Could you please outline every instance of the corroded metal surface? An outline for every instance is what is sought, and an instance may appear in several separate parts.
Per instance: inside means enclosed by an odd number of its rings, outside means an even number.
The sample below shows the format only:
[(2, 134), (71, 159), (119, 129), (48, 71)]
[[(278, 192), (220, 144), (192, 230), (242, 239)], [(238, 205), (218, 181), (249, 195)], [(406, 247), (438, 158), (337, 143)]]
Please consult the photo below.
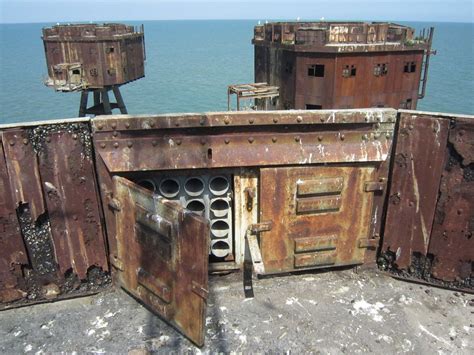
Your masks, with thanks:
[[(20, 229), (12, 197), (12, 193), (9, 182), (6, 164), (2, 145), (0, 144), (0, 303), (4, 303), (11, 302), (26, 296), (26, 290), (22, 281), (22, 266), (28, 262), (26, 250), (21, 236)], [(3, 137), (0, 133), (0, 143)]]
[(418, 99), (424, 97), (430, 55), (434, 53), (430, 50), (434, 28), (415, 36), (413, 28), (389, 23), (369, 23), (355, 22), (351, 23), (311, 22), (277, 22), (256, 26), (253, 42), (255, 49), (254, 64), (255, 82), (265, 82), (280, 89), (278, 100), (272, 100), (272, 104), (266, 106), (262, 103), (257, 103), (258, 109), (340, 109), (370, 107), (416, 108)]
[(48, 72), (48, 79), (45, 84), (54, 88), (59, 91), (74, 91), (116, 85), (121, 85), (140, 78), (144, 76), (144, 64), (145, 56), (143, 27), (139, 29), (121, 24), (75, 24), (73, 25), (59, 25), (43, 29), (43, 39)]
[(441, 180), (438, 202), (435, 215), (428, 254), (433, 256), (431, 273), (433, 277), (447, 281), (453, 281), (459, 285), (474, 287), (474, 241), (473, 237), (474, 229), (474, 119), (468, 119), (454, 118), (453, 127), (450, 131), (444, 169)]
[(473, 166), (472, 153), (474, 148), (473, 127), (474, 117), (458, 117), (454, 115), (410, 112), (402, 112), (397, 142), (383, 243), (378, 265), (401, 277), (411, 280), (421, 280), (446, 287), (473, 288), (473, 270), (474, 248), (472, 236), (474, 225), (473, 203), (474, 199)]
[[(262, 169), (260, 191), (260, 220), (273, 220), (273, 226), (271, 231), (260, 233), (260, 240), (266, 272), (273, 273), (290, 271), (295, 269), (360, 264), (364, 262), (365, 247), (359, 243), (372, 238), (369, 234), (373, 207), (372, 192), (364, 191), (364, 182), (379, 178), (375, 166), (328, 167), (319, 166), (302, 168), (292, 167)], [(308, 185), (313, 186), (308, 190)]]
[(443, 168), (450, 121), (442, 118), (406, 114), (402, 114), (400, 118), (391, 181), (389, 204), (385, 225), (385, 232), (383, 244), (383, 250), (393, 252), (395, 256), (394, 261), (399, 268), (406, 268), (410, 266), (413, 253), (420, 253), (426, 255), (428, 248), (441, 175)]
[(37, 156), (29, 136), (27, 130), (17, 129), (3, 131), (3, 144), (8, 173), (11, 189), (14, 194), (14, 202), (17, 206), (21, 203), (27, 203), (29, 208), (32, 219), (35, 220), (45, 212), (44, 200), (37, 158)]
[(0, 250), (0, 261), (7, 263), (0, 285), (2, 300), (1, 309), (27, 303), (67, 297), (95, 292), (109, 283), (108, 264), (100, 212), (100, 202), (96, 189), (96, 177), (91, 146), (90, 127), (88, 123), (58, 122), (51, 124), (30, 125), (24, 128), (6, 128), (2, 132), (1, 171), (3, 207), (1, 212), (2, 218), (2, 227), (6, 232), (0, 236), (3, 246)]
[[(90, 140), (85, 132), (74, 132), (60, 131), (50, 133), (46, 136), (43, 150), (39, 156), (39, 163), (42, 181), (45, 191), (45, 199), (51, 225), (51, 232), (55, 247), (56, 258), (60, 271), (64, 273), (71, 268), (81, 280), (86, 278), (88, 269), (93, 266), (98, 267), (105, 271), (108, 269), (104, 237), (100, 218), (96, 187), (96, 180), (91, 153), (86, 151)], [(83, 133), (82, 142), (80, 137)]]
[(116, 212), (117, 256), (111, 263), (117, 268), (117, 280), (121, 286), (156, 312), (165, 320), (182, 332), (197, 345), (202, 346), (204, 342), (204, 332), (208, 274), (208, 247), (209, 224), (206, 219), (184, 209), (177, 203), (153, 196), (153, 193), (124, 178), (114, 177), (114, 195), (120, 206)]
[[(270, 165), (352, 162), (383, 161), (387, 159), (392, 140), (395, 111), (389, 110), (369, 110), (338, 112), (333, 111), (307, 112), (302, 111), (266, 113), (187, 115), (180, 117), (160, 116), (148, 117), (100, 118), (94, 122), (94, 137), (98, 155), (110, 172), (142, 171), (180, 169), (211, 168)], [(184, 130), (189, 127), (196, 130)]]

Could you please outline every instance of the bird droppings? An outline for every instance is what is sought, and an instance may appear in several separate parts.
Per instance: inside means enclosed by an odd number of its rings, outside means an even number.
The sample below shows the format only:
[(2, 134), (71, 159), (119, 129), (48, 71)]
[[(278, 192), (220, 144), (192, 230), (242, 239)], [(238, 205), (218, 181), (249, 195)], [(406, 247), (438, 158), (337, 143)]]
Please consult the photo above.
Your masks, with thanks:
[[(206, 344), (200, 350), (121, 290), (109, 291), (94, 296), (9, 310), (0, 312), (0, 353), (24, 353), (27, 345), (31, 346), (29, 353), (71, 353), (112, 354), (140, 350), (135, 354), (164, 353), (266, 353), (305, 353), (318, 350), (324, 353), (412, 353), (421, 354), (444, 353), (474, 354), (473, 327), (466, 316), (472, 296), (435, 288), (419, 287), (368, 271), (356, 272), (346, 271), (305, 274), (254, 280), (255, 298), (245, 302), (240, 273), (210, 278), (209, 306), (205, 318)], [(459, 301), (454, 305), (449, 302), (452, 296)]]

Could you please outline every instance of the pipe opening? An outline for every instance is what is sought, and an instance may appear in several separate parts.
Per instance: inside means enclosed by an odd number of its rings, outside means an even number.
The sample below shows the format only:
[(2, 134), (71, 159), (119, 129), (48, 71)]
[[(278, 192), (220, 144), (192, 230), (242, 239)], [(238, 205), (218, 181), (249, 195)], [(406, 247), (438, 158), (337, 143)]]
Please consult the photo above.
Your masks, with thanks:
[(187, 180), (184, 187), (186, 192), (189, 196), (197, 196), (202, 194), (204, 190), (204, 183), (201, 179), (196, 177), (192, 177)]
[(155, 183), (151, 180), (145, 179), (147, 180), (140, 180), (137, 184), (142, 187), (150, 191), (156, 192), (156, 187)]
[(217, 199), (212, 202), (210, 207), (212, 212), (213, 212), (214, 216), (219, 217), (223, 217), (227, 215), (228, 214), (229, 206), (229, 202), (223, 199)]
[(219, 241), (213, 244), (211, 249), (214, 256), (215, 255), (217, 257), (223, 257), (227, 256), (230, 252), (230, 247), (228, 243), (224, 241)]
[(173, 198), (177, 196), (179, 192), (180, 186), (179, 187), (179, 182), (173, 179), (163, 179), (161, 183), (159, 189), (160, 192), (164, 197), (169, 198)]
[(229, 182), (225, 177), (221, 176), (217, 176), (217, 177), (212, 178), (210, 182), (210, 189), (213, 194), (219, 196), (224, 194), (228, 191), (229, 187)]
[(211, 232), (214, 237), (219, 238), (224, 238), (228, 236), (229, 232), (229, 226), (227, 222), (222, 220), (217, 220), (212, 223), (211, 228)]
[(192, 200), (187, 203), (186, 208), (195, 213), (201, 214), (201, 215), (203, 214), (205, 210), (205, 206), (203, 201), (199, 200)]

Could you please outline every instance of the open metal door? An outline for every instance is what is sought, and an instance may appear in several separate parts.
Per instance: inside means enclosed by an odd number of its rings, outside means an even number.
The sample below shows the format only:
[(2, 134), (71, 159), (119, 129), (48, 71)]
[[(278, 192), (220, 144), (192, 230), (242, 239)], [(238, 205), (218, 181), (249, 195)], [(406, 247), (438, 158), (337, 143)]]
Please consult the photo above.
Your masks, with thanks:
[(209, 225), (206, 219), (181, 207), (178, 203), (162, 199), (151, 192), (124, 178), (114, 176), (114, 198), (111, 203), (116, 212), (116, 226), (117, 248), (116, 255), (111, 255), (111, 263), (117, 269), (116, 278), (119, 285), (138, 299), (200, 347), (204, 344), (204, 333), (208, 278), (208, 248)]

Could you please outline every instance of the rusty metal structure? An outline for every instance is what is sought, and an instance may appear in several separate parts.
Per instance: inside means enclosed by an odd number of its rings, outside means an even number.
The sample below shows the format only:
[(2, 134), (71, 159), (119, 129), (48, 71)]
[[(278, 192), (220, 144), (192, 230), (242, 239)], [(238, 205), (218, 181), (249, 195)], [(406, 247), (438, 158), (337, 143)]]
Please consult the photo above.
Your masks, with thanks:
[(474, 116), (468, 116), (377, 108), (357, 110), (310, 110), (233, 112), (131, 116), (123, 115), (0, 126), (0, 309), (97, 292), (112, 283), (123, 288), (198, 345), (204, 344), (208, 273), (251, 268), (256, 275), (268, 275), (303, 270), (354, 266), (379, 267), (396, 277), (473, 292), (474, 162)]
[(236, 105), (237, 111), (240, 111), (240, 103), (242, 99), (253, 100), (259, 100), (261, 105), (266, 111), (269, 106), (269, 100), (275, 100), (279, 95), (279, 87), (271, 86), (266, 83), (253, 83), (251, 84), (247, 84), (229, 85), (227, 93), (228, 99), (228, 111), (232, 110), (231, 109), (231, 95), (236, 94)]
[[(392, 23), (344, 22), (275, 22), (255, 26), (253, 42), (255, 49), (255, 81), (268, 83), (280, 87), (280, 97), (267, 109), (338, 109), (376, 107), (385, 107), (415, 109), (419, 99), (423, 98), (425, 94), (430, 55), (436, 52), (431, 50), (434, 28), (422, 31), (416, 36), (413, 28)], [(259, 108), (264, 108), (260, 103)]]
[[(113, 109), (119, 109), (121, 113), (126, 114), (127, 112), (119, 87), (125, 84), (144, 77), (144, 62), (146, 58), (145, 51), (143, 25), (139, 28), (122, 24), (76, 24), (72, 25), (59, 25), (43, 29), (43, 40), (48, 72), (48, 77), (45, 81), (45, 85), (53, 88), (57, 91), (66, 92), (81, 91), (79, 117), (83, 117), (87, 114), (97, 115), (104, 114), (111, 114)], [(87, 108), (89, 92), (93, 94), (94, 105)], [(110, 102), (109, 97), (110, 90), (115, 95), (116, 102)]]

